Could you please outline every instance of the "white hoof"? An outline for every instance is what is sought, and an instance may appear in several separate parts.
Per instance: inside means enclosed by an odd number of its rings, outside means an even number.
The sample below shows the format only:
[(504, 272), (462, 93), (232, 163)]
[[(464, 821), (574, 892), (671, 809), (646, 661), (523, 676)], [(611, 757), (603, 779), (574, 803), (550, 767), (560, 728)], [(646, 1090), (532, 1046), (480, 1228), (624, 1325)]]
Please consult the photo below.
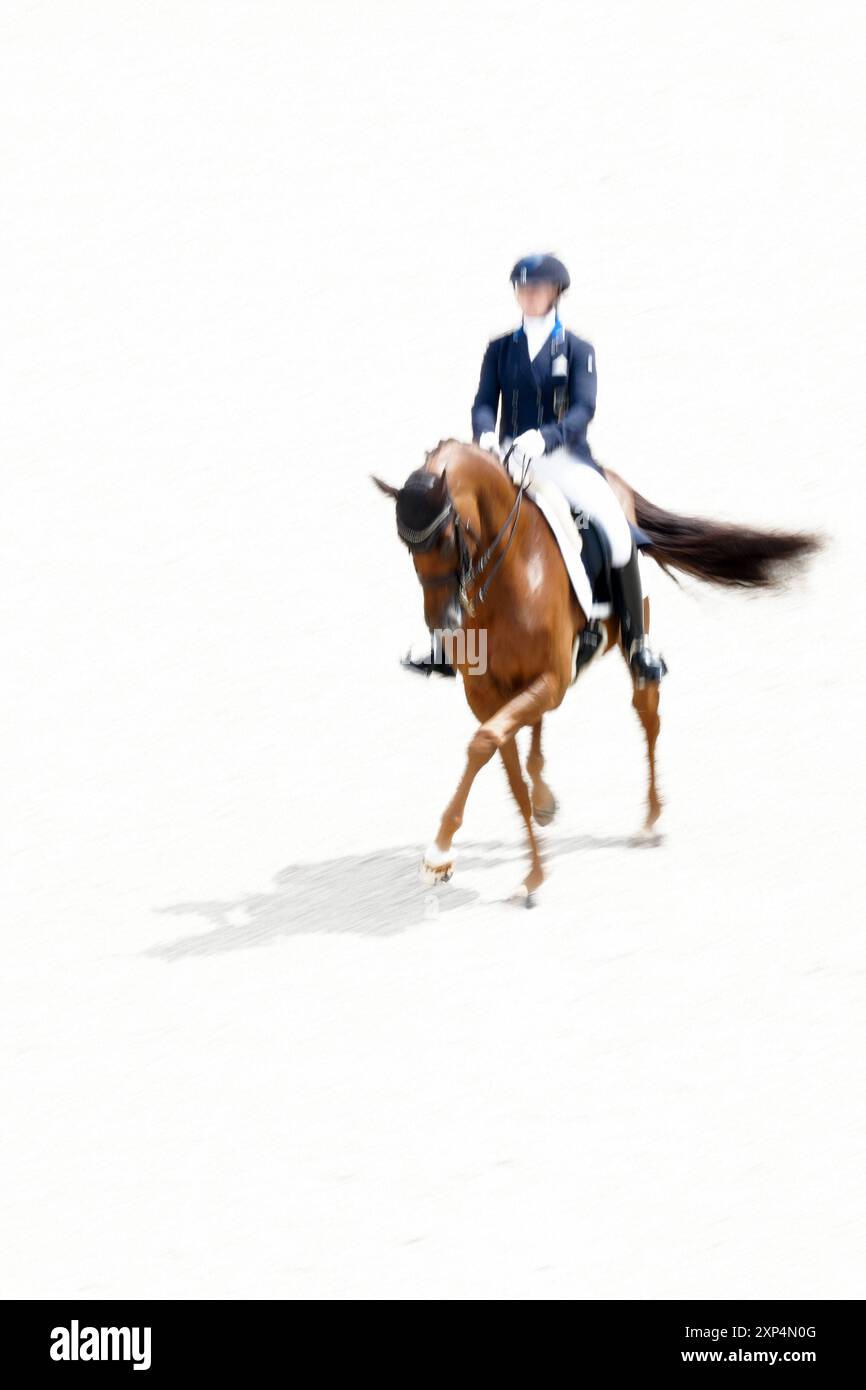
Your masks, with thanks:
[(427, 884), (434, 884), (447, 881), (453, 876), (455, 853), (453, 849), (441, 850), (434, 843), (424, 852), (420, 873), (421, 881)]

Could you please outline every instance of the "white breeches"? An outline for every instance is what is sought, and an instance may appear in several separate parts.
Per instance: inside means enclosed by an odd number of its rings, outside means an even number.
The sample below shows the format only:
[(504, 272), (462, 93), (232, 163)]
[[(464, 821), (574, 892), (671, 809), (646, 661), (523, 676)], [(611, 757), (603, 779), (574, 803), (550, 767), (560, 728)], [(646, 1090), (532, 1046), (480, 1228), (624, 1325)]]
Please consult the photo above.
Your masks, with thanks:
[(596, 469), (580, 460), (567, 449), (562, 447), (533, 460), (532, 469), (540, 478), (548, 479), (558, 486), (574, 509), (582, 511), (603, 529), (611, 548), (611, 562), (614, 568), (620, 568), (628, 562), (632, 549), (632, 537), (627, 518), (611, 486)]

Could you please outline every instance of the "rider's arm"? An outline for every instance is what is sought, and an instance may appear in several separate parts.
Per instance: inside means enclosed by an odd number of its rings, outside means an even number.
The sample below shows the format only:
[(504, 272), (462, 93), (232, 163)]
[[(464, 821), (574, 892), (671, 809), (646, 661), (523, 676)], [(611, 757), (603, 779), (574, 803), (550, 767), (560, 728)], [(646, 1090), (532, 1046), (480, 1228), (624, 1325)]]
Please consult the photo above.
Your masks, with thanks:
[(472, 408), (471, 417), (473, 439), (476, 443), (482, 434), (495, 431), (500, 392), (500, 386), (498, 364), (498, 343), (494, 340), (489, 343), (483, 358), (478, 389)]
[(582, 438), (583, 432), (595, 413), (597, 388), (595, 349), (590, 343), (582, 343), (570, 353), (569, 388), (569, 407), (560, 423), (555, 421), (541, 425), (540, 431), (544, 439), (547, 453), (561, 445), (571, 447)]

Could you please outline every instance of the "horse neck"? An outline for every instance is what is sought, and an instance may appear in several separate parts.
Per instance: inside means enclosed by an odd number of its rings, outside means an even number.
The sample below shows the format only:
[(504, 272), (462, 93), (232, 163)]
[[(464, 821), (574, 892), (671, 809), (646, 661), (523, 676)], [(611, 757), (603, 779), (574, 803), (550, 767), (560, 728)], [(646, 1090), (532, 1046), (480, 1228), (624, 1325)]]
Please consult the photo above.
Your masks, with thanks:
[(486, 457), (473, 450), (472, 454), (465, 452), (447, 465), (450, 491), (458, 510), (467, 503), (473, 504), (479, 522), (481, 546), (490, 545), (505, 523), (514, 505), (516, 495), (514, 486), (504, 469)]

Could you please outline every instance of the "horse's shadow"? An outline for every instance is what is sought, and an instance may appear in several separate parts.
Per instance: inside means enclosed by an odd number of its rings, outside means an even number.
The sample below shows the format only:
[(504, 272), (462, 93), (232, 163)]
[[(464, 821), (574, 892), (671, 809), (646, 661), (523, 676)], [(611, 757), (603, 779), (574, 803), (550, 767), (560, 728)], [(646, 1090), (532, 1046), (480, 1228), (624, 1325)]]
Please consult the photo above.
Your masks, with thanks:
[[(149, 947), (143, 954), (169, 962), (191, 956), (206, 956), (269, 944), (281, 937), (321, 933), (349, 933), (374, 938), (399, 934), (479, 900), (479, 892), (457, 881), (431, 888), (420, 880), (421, 845), (404, 845), (366, 854), (347, 855), (320, 861), (288, 865), (275, 876), (272, 890), (224, 899), (180, 902), (156, 910), (165, 916), (196, 916), (210, 928)], [(458, 870), (514, 864), (517, 879), (523, 860), (523, 843), (508, 845), (493, 841), (470, 841), (459, 845)], [(583, 850), (631, 847), (635, 837), (579, 835), (546, 841), (545, 860)]]

